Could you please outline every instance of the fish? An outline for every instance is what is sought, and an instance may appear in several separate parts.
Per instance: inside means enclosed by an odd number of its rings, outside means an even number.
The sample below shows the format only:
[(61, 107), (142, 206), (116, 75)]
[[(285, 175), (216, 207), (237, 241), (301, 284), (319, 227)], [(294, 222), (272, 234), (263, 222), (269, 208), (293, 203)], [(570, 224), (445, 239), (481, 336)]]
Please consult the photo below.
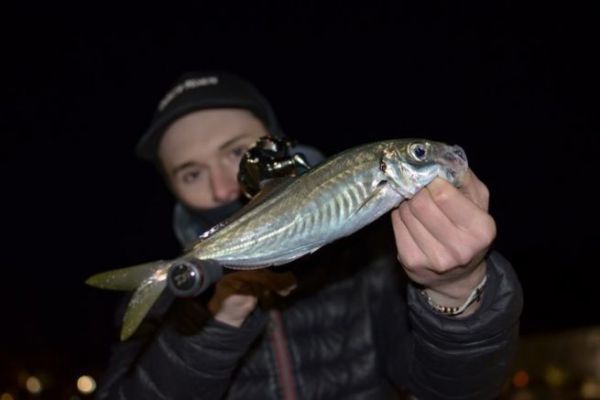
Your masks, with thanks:
[(309, 254), (334, 241), (354, 233), (380, 217), (414, 195), (438, 176), (459, 188), (469, 166), (464, 149), (459, 146), (426, 139), (406, 138), (379, 141), (353, 147), (328, 158), (299, 176), (272, 180), (247, 204), (225, 221), (213, 227), (203, 234), (177, 258), (170, 260), (160, 260), (129, 267), (99, 273), (85, 280), (88, 285), (104, 289), (134, 291), (124, 316), (120, 340), (127, 340), (136, 330), (167, 285), (168, 272), (172, 267), (188, 260), (217, 264), (227, 269), (244, 270), (283, 265)]

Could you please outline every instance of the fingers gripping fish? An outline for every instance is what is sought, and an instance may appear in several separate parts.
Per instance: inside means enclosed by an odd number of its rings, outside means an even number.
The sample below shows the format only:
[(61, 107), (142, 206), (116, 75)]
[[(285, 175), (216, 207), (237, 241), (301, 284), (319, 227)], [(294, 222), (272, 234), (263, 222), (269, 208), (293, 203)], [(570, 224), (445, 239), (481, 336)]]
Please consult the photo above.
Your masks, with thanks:
[(326, 160), (298, 177), (279, 179), (277, 184), (266, 188), (229, 219), (206, 232), (181, 256), (173, 260), (152, 262), (131, 267), (100, 273), (89, 278), (85, 283), (104, 289), (135, 291), (125, 314), (121, 335), (122, 341), (132, 335), (167, 284), (167, 277), (170, 269), (191, 260), (217, 264), (230, 269), (253, 269), (286, 264), (342, 237), (350, 235), (399, 205), (405, 199), (410, 198), (438, 176), (459, 187), (462, 178), (468, 167), (464, 151), (459, 147), (423, 139), (400, 139), (372, 143), (349, 149)]

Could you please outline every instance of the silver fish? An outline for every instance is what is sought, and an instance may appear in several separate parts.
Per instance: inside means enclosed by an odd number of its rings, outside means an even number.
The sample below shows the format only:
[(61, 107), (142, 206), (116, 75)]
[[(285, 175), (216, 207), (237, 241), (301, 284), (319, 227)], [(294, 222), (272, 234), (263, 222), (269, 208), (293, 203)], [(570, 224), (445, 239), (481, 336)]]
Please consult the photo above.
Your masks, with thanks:
[(135, 291), (124, 316), (121, 339), (125, 340), (134, 332), (165, 287), (169, 269), (183, 260), (209, 260), (231, 269), (253, 269), (286, 264), (342, 237), (350, 235), (399, 205), (403, 200), (411, 198), (436, 177), (441, 177), (458, 187), (468, 167), (466, 156), (462, 148), (424, 139), (399, 139), (372, 143), (346, 150), (328, 159), (299, 177), (285, 179), (260, 193), (249, 203), (229, 219), (206, 232), (181, 256), (173, 260), (151, 262), (132, 267), (104, 272), (90, 277), (85, 283), (104, 289)]

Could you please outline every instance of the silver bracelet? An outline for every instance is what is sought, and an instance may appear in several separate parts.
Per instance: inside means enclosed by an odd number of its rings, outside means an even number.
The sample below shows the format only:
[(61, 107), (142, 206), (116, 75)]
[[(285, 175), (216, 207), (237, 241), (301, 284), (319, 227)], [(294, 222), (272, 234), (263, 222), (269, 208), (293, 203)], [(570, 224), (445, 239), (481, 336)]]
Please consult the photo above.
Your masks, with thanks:
[(421, 290), (421, 294), (426, 298), (427, 302), (432, 308), (441, 313), (445, 315), (454, 316), (458, 315), (462, 313), (472, 304), (481, 300), (481, 296), (483, 292), (483, 288), (487, 280), (487, 274), (481, 282), (471, 293), (464, 303), (460, 306), (452, 307), (439, 305), (434, 302), (431, 297), (427, 294), (425, 290)]

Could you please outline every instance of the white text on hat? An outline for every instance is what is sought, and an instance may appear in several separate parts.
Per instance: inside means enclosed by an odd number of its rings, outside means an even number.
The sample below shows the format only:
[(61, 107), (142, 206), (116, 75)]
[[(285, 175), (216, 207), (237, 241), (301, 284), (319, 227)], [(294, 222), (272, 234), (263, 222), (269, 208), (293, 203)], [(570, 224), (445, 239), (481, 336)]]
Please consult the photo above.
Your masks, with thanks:
[(191, 89), (204, 86), (214, 85), (218, 84), (218, 77), (214, 76), (205, 77), (194, 79), (190, 79), (186, 80), (182, 83), (176, 86), (167, 93), (159, 103), (158, 110), (161, 111), (176, 97), (185, 91)]

